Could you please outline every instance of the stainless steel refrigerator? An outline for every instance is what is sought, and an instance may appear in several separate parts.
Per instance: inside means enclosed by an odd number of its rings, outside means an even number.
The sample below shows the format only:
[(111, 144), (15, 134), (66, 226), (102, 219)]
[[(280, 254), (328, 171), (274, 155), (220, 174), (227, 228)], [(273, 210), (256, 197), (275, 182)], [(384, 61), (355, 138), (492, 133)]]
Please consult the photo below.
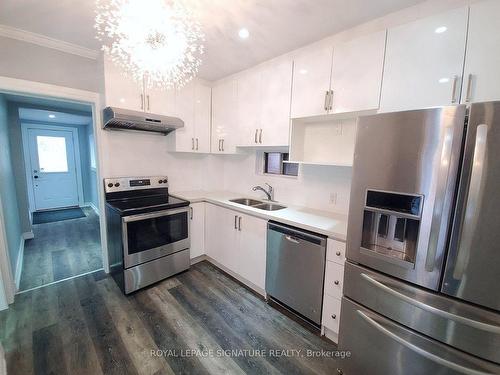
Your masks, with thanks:
[(480, 103), (374, 115), (360, 118), (358, 122), (348, 223), (347, 251), (338, 348), (352, 352), (352, 358), (339, 362), (339, 372), (345, 374), (500, 374), (500, 102)]

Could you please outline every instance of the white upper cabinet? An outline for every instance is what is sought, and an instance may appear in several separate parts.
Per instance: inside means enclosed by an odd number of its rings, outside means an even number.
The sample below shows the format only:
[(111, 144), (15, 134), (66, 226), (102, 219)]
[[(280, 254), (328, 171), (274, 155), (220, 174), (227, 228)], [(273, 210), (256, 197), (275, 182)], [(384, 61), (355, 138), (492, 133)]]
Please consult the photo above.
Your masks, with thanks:
[(328, 93), (330, 89), (330, 85), (332, 61), (333, 49), (330, 44), (321, 44), (301, 50), (294, 58), (293, 79), (291, 110), (291, 117), (295, 118), (319, 115), (328, 113)]
[(238, 84), (238, 146), (247, 146), (258, 145), (258, 134), (261, 130), (261, 125), (260, 121), (262, 106), (262, 102), (261, 93), (263, 84), (261, 70), (259, 69), (250, 69), (237, 76)]
[(212, 123), (211, 146), (211, 152), (216, 153), (227, 154), (236, 153), (236, 147), (238, 127), (238, 82), (234, 79), (229, 79), (221, 81), (212, 88)]
[(144, 111), (144, 94), (143, 85), (134, 81), (129, 77), (125, 76), (121, 69), (113, 63), (109, 57), (105, 54), (104, 56), (105, 88), (105, 106), (108, 106), (133, 110), (140, 111)]
[(280, 58), (272, 61), (253, 69), (244, 72), (238, 75), (238, 130), (239, 135), (238, 146), (288, 146), (290, 112), (291, 88), (292, 72), (292, 60)]
[(194, 105), (195, 86), (194, 82), (191, 82), (182, 88), (177, 90), (176, 95), (176, 101), (175, 115), (184, 121), (184, 127), (178, 129), (168, 135), (169, 139), (173, 141), (172, 151), (183, 152), (193, 152), (196, 150), (195, 139)]
[(193, 152), (206, 153), (210, 152), (210, 119), (211, 97), (211, 89), (206, 84), (199, 80), (195, 80), (190, 82), (182, 88), (176, 90), (174, 115), (180, 118), (184, 121), (184, 127), (176, 130), (168, 135), (170, 143), (170, 150), (180, 152)]
[(195, 133), (195, 147), (197, 152), (208, 153), (210, 152), (211, 132), (211, 108), (212, 92), (211, 87), (204, 83), (197, 80), (195, 84), (194, 101), (194, 111)]
[(147, 88), (143, 83), (138, 83), (126, 76), (118, 66), (116, 66), (108, 56), (104, 54), (105, 92), (105, 106), (109, 106), (162, 115), (174, 115), (175, 109), (175, 89), (165, 90)]
[(469, 27), (465, 66), (464, 83), (462, 87), (462, 102), (474, 102), (500, 100), (500, 24), (499, 20), (500, 14), (500, 1), (496, 0), (491, 0), (471, 4), (470, 8)]
[(262, 84), (261, 94), (260, 129), (262, 129), (258, 135), (257, 141), (264, 146), (288, 146), (289, 142), (290, 110), (292, 77), (292, 62), (290, 58), (284, 59), (277, 59), (268, 64), (263, 67), (261, 80)]
[(466, 38), (468, 8), (459, 8), (445, 13), (423, 19), (388, 30), (386, 53), (381, 100), (380, 111), (390, 111), (412, 109), (454, 104), (459, 102)]
[(167, 89), (149, 88), (145, 87), (145, 112), (156, 114), (168, 116), (175, 116), (176, 100), (176, 94), (175, 89)]
[(332, 88), (331, 111), (335, 113), (359, 111), (363, 110), (378, 109), (379, 105), (384, 59), (386, 32), (385, 30), (380, 32), (369, 34), (358, 38), (348, 42), (334, 45), (331, 90)]

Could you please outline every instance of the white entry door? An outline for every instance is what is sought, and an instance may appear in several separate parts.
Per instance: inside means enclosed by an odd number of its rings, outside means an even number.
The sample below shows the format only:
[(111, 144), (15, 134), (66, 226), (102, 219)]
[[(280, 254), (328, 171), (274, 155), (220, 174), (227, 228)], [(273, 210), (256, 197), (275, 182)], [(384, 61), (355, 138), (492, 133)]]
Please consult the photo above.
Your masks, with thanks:
[(75, 144), (76, 132), (69, 130), (51, 130), (47, 129), (27, 128), (28, 138), (30, 172), (33, 191), (33, 196), (34, 210), (42, 210), (56, 208), (75, 206), (79, 206), (79, 196), (78, 179), (76, 165), (76, 155)]

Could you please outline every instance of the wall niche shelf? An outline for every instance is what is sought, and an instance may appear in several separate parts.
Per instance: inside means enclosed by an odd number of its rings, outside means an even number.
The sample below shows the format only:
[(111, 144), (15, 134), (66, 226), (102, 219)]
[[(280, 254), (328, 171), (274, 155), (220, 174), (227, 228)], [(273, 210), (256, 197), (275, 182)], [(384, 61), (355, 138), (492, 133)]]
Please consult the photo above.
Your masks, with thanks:
[(352, 167), (356, 134), (356, 130), (357, 118), (361, 115), (373, 114), (376, 111), (364, 111), (360, 112), (328, 115), (303, 118), (296, 118), (291, 120), (290, 143), (290, 162), (312, 165), (323, 165), (345, 167)]

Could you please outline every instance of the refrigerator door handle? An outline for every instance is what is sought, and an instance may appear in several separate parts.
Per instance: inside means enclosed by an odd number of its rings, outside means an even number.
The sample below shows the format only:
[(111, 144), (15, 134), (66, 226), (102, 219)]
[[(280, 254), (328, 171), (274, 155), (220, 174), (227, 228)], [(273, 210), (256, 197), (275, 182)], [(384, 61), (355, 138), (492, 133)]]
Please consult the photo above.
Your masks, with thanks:
[(453, 274), (453, 278), (457, 280), (461, 279), (468, 262), (473, 238), (479, 218), (479, 204), (482, 196), (483, 180), (483, 176), (485, 169), (487, 146), (488, 125), (484, 124), (477, 125), (471, 175), (466, 201), (464, 218), (462, 228), (461, 239), (457, 255), (456, 265)]
[(442, 318), (457, 322), (471, 327), (480, 330), (493, 333), (500, 334), (500, 326), (488, 324), (442, 310), (410, 297), (376, 280), (370, 276), (362, 272), (361, 277), (373, 285), (381, 289), (395, 297), (421, 309), (442, 317)]
[(441, 366), (451, 369), (455, 372), (471, 375), (486, 375), (491, 373), (475, 370), (447, 360), (438, 355), (424, 349), (406, 340), (370, 317), (360, 310), (356, 310), (357, 314), (367, 323), (376, 329), (381, 333), (389, 337), (410, 350), (415, 352), (431, 361), (436, 363)]
[[(439, 249), (445, 246), (443, 241), (442, 232), (443, 231), (441, 214), (445, 205), (446, 195), (446, 180), (441, 179), (438, 183), (436, 198), (434, 209), (434, 214), (431, 223), (431, 231), (428, 248), (425, 260), (425, 269), (427, 272), (431, 272), (435, 269), (436, 263), (436, 257)], [(450, 163), (451, 163), (453, 147), (453, 128), (447, 127), (445, 131), (444, 139), (440, 159), (440, 176), (448, 176)]]

